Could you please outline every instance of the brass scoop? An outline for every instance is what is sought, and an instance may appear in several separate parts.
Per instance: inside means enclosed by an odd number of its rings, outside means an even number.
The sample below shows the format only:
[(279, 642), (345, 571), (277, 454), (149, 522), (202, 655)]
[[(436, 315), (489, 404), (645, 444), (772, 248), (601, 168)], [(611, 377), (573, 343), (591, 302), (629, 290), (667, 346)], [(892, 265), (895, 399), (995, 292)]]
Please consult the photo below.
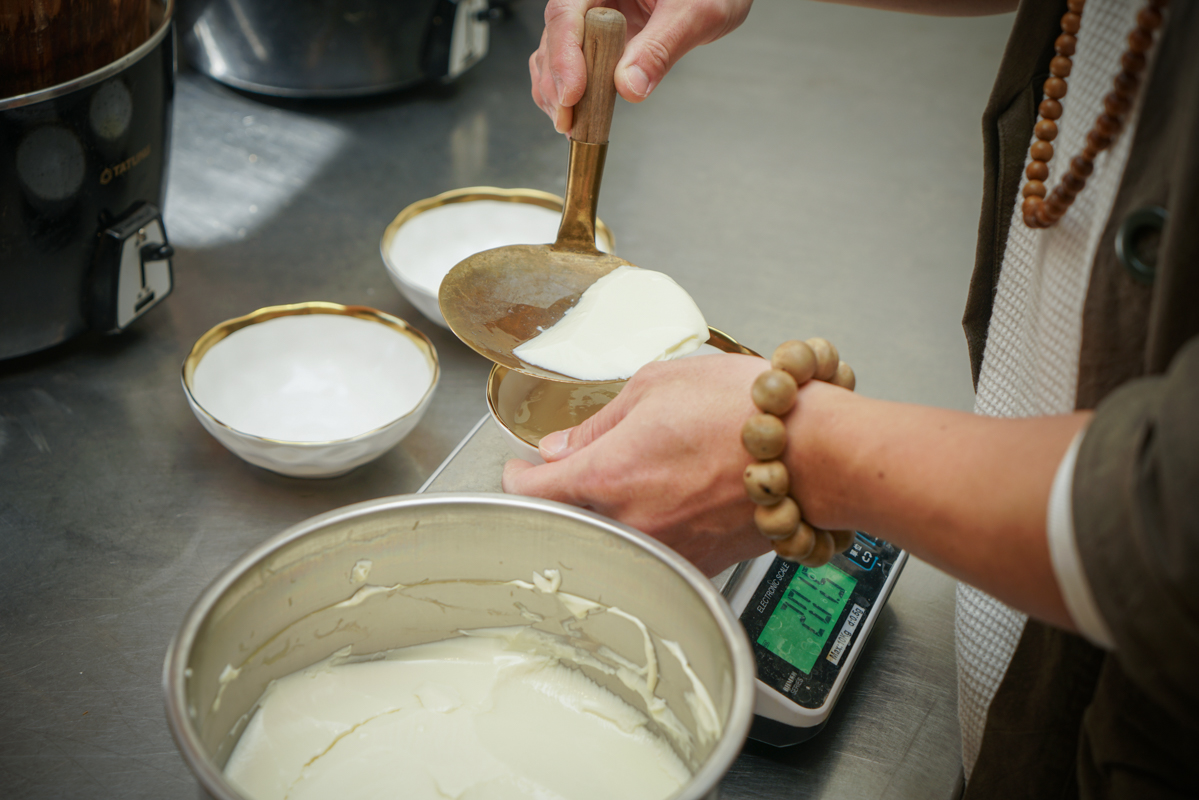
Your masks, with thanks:
[(599, 278), (629, 262), (598, 250), (595, 244), (596, 208), (615, 101), (614, 70), (624, 48), (626, 24), (624, 16), (613, 9), (593, 8), (586, 14), (583, 45), (588, 77), (585, 93), (575, 107), (564, 208), (557, 239), (553, 245), (512, 245), (480, 252), (458, 263), (442, 281), (439, 292), (439, 306), (449, 327), (465, 344), (492, 361), (519, 372), (555, 381), (582, 383), (587, 382), (531, 365), (514, 356), (513, 349), (555, 324), (578, 300), (581, 294)]

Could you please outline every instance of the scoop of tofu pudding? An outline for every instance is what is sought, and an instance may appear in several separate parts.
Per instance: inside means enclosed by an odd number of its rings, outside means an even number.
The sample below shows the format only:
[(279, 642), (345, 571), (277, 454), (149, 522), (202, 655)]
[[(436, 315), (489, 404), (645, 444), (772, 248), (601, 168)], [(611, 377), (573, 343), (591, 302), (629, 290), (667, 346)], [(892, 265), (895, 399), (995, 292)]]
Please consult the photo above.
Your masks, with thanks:
[(582, 294), (578, 302), (554, 325), (515, 348), (512, 352), (524, 362), (580, 381), (599, 382), (628, 379), (641, 367), (650, 362), (680, 358), (693, 352), (709, 339), (709, 330), (703, 315), (692, 298), (678, 283), (664, 273), (628, 266), (620, 266), (597, 281)]

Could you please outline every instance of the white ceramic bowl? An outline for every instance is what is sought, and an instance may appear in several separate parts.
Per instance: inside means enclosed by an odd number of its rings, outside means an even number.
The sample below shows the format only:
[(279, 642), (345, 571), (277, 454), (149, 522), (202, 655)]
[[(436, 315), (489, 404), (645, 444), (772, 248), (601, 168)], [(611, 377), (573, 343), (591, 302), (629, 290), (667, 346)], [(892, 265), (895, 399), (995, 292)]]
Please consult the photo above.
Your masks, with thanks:
[[(447, 327), (439, 307), (438, 292), (442, 279), (457, 263), (481, 251), (514, 244), (541, 244), (555, 241), (562, 213), (563, 199), (556, 195), (532, 189), (504, 189), (492, 187), (471, 187), (443, 193), (408, 205), (387, 227), (381, 242), (380, 251), (389, 276), (403, 296), (425, 316), (443, 327)], [(613, 252), (614, 240), (611, 230), (598, 218), (596, 224), (596, 245), (602, 252)]]
[(228, 449), (251, 464), (293, 477), (334, 477), (375, 459), (401, 441), (418, 423), (429, 404), (439, 378), (439, 362), (433, 345), (423, 334), (400, 319), (368, 307), (314, 302), (265, 308), (218, 325), (199, 338), (183, 365), (182, 384), (190, 406), (203, 427)]
[[(538, 450), (539, 441), (549, 433), (578, 425), (595, 414), (617, 395), (626, 382), (580, 384), (551, 381), (524, 374), (497, 364), (491, 370), (486, 388), (487, 405), (492, 419), (513, 455), (535, 464), (545, 463)], [(691, 355), (726, 353), (759, 355), (721, 331), (710, 327), (710, 339)]]

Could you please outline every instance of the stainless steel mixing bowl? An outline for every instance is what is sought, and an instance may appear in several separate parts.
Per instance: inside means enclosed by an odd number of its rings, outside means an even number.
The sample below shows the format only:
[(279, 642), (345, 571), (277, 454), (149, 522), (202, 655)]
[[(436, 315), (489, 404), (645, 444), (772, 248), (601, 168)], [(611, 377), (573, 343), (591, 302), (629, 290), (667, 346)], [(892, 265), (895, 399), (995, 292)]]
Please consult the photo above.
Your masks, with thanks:
[[(716, 797), (718, 784), (740, 751), (753, 715), (754, 663), (746, 633), (711, 583), (684, 558), (646, 535), (590, 512), (548, 501), (497, 494), (431, 494), (384, 498), (338, 509), (296, 525), (250, 551), (214, 580), (192, 607), (168, 650), (163, 671), (168, 722), (179, 749), (207, 795), (220, 800), (241, 800), (221, 771), (267, 683), (351, 646), (358, 655), (452, 637), (461, 629), (528, 624), (530, 609), (546, 618), (533, 627), (561, 633), (551, 596), (512, 587), (511, 580), (530, 581), (534, 572), (557, 568), (563, 577), (561, 589), (639, 617), (650, 631), (660, 675), (656, 692), (692, 734), (694, 750), (680, 753), (695, 775), (674, 800)], [(607, 646), (628, 661), (646, 664), (645, 636), (623, 616), (601, 613), (572, 624), (584, 641)], [(692, 670), (709, 692), (722, 732), (706, 742), (686, 695), (694, 693), (692, 680), (664, 642), (680, 644)], [(582, 666), (584, 673), (644, 711), (643, 699), (614, 678)]]

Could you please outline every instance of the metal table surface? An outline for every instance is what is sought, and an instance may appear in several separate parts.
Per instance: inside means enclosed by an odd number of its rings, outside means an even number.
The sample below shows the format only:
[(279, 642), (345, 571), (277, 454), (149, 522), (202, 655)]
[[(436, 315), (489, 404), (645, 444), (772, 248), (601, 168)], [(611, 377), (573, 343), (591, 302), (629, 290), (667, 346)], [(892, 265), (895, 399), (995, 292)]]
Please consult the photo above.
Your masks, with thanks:
[[(563, 192), (567, 148), (528, 99), (527, 58), (541, 35), (541, 7), (527, 0), (494, 27), (490, 55), (457, 82), (350, 102), (281, 102), (236, 93), (184, 69), (178, 82), (165, 227), (177, 249), (174, 294), (119, 338), (85, 337), (42, 353), (0, 363), (0, 795), (8, 799), (194, 797), (195, 786), (166, 729), (160, 684), (162, 657), (185, 611), (207, 583), (250, 546), (305, 518), (352, 502), (419, 490), (480, 419), (488, 364), (420, 315), (391, 286), (377, 252), (383, 229), (404, 205), (447, 189), (471, 185), (520, 186)], [(627, 260), (670, 273), (692, 293), (712, 324), (762, 352), (785, 338), (824, 335), (837, 342), (859, 373), (859, 391), (880, 397), (968, 409), (972, 394), (959, 318), (970, 268), (981, 180), (979, 118), (1011, 19), (938, 20), (808, 3), (762, 3), (738, 33), (688, 56), (646, 104), (618, 104), (599, 209)], [(191, 344), (211, 325), (259, 307), (305, 299), (371, 305), (413, 322), (434, 340), (444, 369), (433, 405), (416, 431), (382, 458), (338, 479), (293, 480), (242, 463), (208, 436), (190, 413), (180, 388), (179, 367)], [(828, 729), (808, 744), (782, 752), (750, 743), (722, 786), (725, 797), (945, 797), (953, 792), (958, 770), (952, 639), (952, 581), (921, 562), (911, 562)], [(434, 488), (496, 488), (503, 453), (484, 426), (433, 480)]]

